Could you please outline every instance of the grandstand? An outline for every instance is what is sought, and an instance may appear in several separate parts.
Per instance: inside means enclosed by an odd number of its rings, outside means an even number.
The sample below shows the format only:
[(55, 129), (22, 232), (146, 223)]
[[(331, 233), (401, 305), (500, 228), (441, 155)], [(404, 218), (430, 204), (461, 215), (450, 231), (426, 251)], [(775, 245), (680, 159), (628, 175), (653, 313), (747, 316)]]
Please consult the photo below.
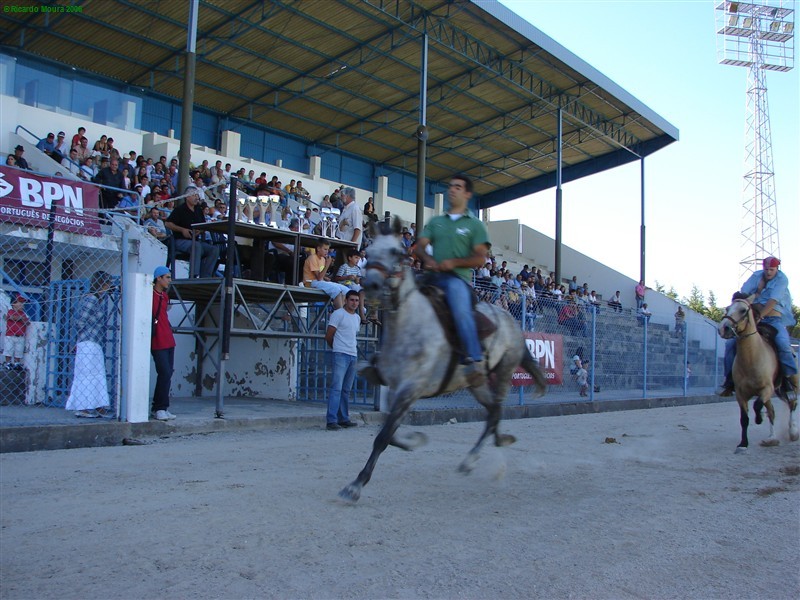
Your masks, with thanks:
[[(200, 32), (208, 48), (199, 61), (191, 163), (225, 164), (286, 182), (301, 179), (315, 206), (343, 184), (355, 187), (359, 205), (373, 196), (377, 214), (398, 216), (408, 225), (417, 220), (415, 171), (418, 75), (413, 66), (421, 20), (434, 24), (428, 105), (429, 164), (423, 201), (425, 220), (444, 211), (443, 183), (452, 172), (463, 171), (476, 179), (475, 209), (485, 208), (555, 185), (558, 167), (553, 143), (564, 144), (561, 175), (563, 182), (642, 158), (677, 139), (677, 130), (622, 89), (499, 4), (491, 2), (398, 3), (407, 10), (391, 15), (369, 0), (346, 0), (333, 23), (315, 14), (324, 3), (308, 3), (296, 8), (277, 2), (269, 14), (242, 6), (234, 16), (206, 3), (201, 9)], [(83, 35), (74, 36), (65, 22), (45, 23), (41, 17), (2, 15), (4, 45), (0, 53), (0, 145), (8, 150), (21, 146), (33, 171), (74, 181), (79, 179), (35, 146), (49, 132), (64, 131), (68, 140), (83, 126), (92, 147), (104, 134), (124, 156), (130, 151), (146, 159), (173, 161), (180, 147), (180, 71), (164, 65), (182, 60), (174, 26), (185, 22), (185, 6), (172, 3), (156, 16), (145, 7), (129, 6), (130, 16), (150, 18), (146, 40), (132, 18), (119, 22), (101, 6), (80, 17)], [(172, 393), (214, 396), (225, 381), (227, 395), (313, 400), (324, 394), (325, 370), (309, 374), (306, 364), (325, 364), (319, 330), (303, 329), (308, 322), (320, 324), (313, 306), (293, 313), (280, 309), (275, 287), (242, 284), (241, 290), (267, 290), (257, 303), (243, 302), (233, 316), (233, 327), (247, 333), (233, 340), (224, 378), (217, 375), (220, 359), (204, 341), (224, 319), (212, 311), (200, 312), (189, 298), (177, 306), (177, 328), (182, 332)], [(170, 261), (169, 250), (133, 219), (111, 215), (100, 237), (4, 222), (0, 240), (4, 292), (28, 295), (39, 326), (32, 328), (33, 347), (49, 348), (27, 365), (30, 372), (42, 372), (42, 388), (23, 393), (25, 405), (43, 402), (58, 406), (70, 375), (64, 347), (52, 349), (54, 282), (82, 282), (100, 268), (125, 279), (138, 272), (141, 292), (154, 266)], [(679, 389), (691, 339), (693, 364), (703, 364), (704, 388), (713, 386), (717, 336), (699, 316), (692, 316), (687, 338), (671, 336), (675, 303), (651, 291), (647, 296), (654, 314), (649, 327), (672, 361), (659, 369), (650, 385)], [(524, 263), (554, 271), (554, 241), (514, 221), (489, 223), (494, 256), (518, 272)], [(563, 280), (574, 275), (604, 296), (623, 289), (631, 306), (634, 281), (566, 247), (560, 266)], [(149, 355), (140, 352), (123, 364), (134, 343), (134, 332), (125, 330), (136, 296), (132, 293), (127, 308), (121, 296), (121, 326), (109, 342), (108, 369), (134, 380), (136, 373), (150, 373)], [(252, 57), (267, 31), (279, 31), (289, 18), (306, 33), (283, 41), (286, 51), (280, 61), (271, 55), (255, 72)], [(641, 336), (635, 314), (606, 323), (626, 333), (608, 334), (607, 349), (623, 343), (634, 355)], [(608, 376), (599, 387), (637, 388), (636, 374), (613, 366), (611, 358), (595, 362)], [(229, 39), (218, 35), (224, 21), (242, 28)], [(359, 402), (372, 404), (374, 391), (362, 385)], [(137, 418), (125, 413), (125, 392), (118, 387), (120, 417)], [(178, 260), (178, 279), (187, 280), (188, 263)], [(37, 32), (28, 42), (16, 43), (22, 29)], [(564, 353), (587, 341), (565, 339)], [(339, 64), (337, 72), (321, 73), (319, 65)], [(376, 333), (364, 333), (365, 348), (372, 348)], [(563, 119), (563, 140), (558, 138), (557, 116)], [(271, 338), (267, 347), (247, 335)], [(116, 53), (117, 47), (140, 48), (138, 52)], [(635, 359), (621, 353), (619, 361), (629, 364)], [(222, 69), (218, 50), (228, 57)], [(399, 27), (407, 37), (395, 38)]]

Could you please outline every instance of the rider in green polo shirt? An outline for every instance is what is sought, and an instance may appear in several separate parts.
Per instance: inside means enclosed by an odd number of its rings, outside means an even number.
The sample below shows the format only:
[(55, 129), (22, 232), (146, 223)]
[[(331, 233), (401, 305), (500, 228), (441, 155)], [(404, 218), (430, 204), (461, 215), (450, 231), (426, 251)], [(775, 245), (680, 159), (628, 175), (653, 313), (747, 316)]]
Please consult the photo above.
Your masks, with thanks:
[[(474, 386), (483, 384), (486, 378), (481, 347), (477, 333), (472, 307), (473, 292), (471, 287), (472, 269), (484, 266), (489, 247), (488, 233), (484, 224), (476, 217), (472, 215), (467, 207), (472, 194), (473, 187), (470, 179), (462, 175), (455, 175), (450, 181), (448, 190), (449, 210), (445, 215), (435, 217), (426, 224), (416, 244), (415, 255), (422, 263), (424, 269), (435, 272), (430, 281), (442, 290), (453, 315), (458, 335), (466, 354), (462, 362), (469, 366), (469, 383)], [(433, 248), (433, 257), (425, 251), (429, 243)]]

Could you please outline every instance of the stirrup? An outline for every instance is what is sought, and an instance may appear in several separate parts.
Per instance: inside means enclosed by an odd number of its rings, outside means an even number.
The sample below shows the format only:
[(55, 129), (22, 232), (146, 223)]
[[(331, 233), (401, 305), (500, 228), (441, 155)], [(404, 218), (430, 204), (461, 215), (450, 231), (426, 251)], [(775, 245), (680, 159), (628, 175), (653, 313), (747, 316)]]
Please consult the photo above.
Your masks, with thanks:
[(734, 393), (734, 385), (732, 381), (726, 379), (722, 386), (722, 390), (719, 392), (719, 396), (724, 397), (731, 397)]

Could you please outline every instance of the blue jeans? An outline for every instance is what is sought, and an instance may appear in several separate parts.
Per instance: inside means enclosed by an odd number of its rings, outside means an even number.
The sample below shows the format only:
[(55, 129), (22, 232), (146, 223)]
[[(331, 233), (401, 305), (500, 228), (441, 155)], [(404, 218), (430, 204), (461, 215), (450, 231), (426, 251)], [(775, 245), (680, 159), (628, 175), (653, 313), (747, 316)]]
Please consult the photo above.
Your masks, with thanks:
[[(214, 274), (219, 255), (219, 246), (206, 242), (202, 242), (198, 240), (195, 247), (194, 260), (191, 270), (191, 277), (212, 278)], [(177, 251), (191, 254), (192, 241), (188, 239), (175, 237), (175, 247)]]
[(472, 288), (462, 279), (456, 275), (448, 273), (434, 273), (431, 279), (431, 283), (443, 291), (454, 320), (457, 332), (467, 357), (476, 362), (482, 360), (482, 351), (477, 332), (472, 305)]
[(172, 348), (157, 350), (152, 350), (151, 352), (155, 365), (157, 376), (152, 405), (152, 413), (161, 410), (167, 410), (169, 407), (169, 395), (171, 383), (171, 378), (174, 368), (174, 347)]
[(328, 405), (326, 418), (327, 424), (349, 422), (349, 397), (355, 380), (357, 356), (337, 352), (333, 352), (333, 373), (331, 385), (328, 395)]
[[(784, 375), (789, 376), (796, 374), (797, 370), (796, 360), (791, 350), (790, 341), (787, 329), (781, 322), (781, 317), (763, 317), (762, 322), (772, 325), (778, 331), (775, 340), (778, 350), (778, 360), (783, 365)], [(726, 341), (724, 363), (725, 378), (729, 379), (731, 376), (733, 364), (736, 353), (736, 339), (730, 339)]]

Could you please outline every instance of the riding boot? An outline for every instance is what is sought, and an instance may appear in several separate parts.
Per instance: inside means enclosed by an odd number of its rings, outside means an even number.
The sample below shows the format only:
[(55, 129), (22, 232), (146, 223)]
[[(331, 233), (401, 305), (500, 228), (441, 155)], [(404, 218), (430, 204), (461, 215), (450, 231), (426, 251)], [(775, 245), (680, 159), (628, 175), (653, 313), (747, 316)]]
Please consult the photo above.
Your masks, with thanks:
[(473, 362), (467, 363), (467, 371), (466, 378), (470, 387), (479, 387), (486, 384), (487, 380), (485, 361), (482, 360)]
[(726, 376), (725, 380), (722, 385), (722, 388), (719, 394), (722, 397), (729, 397), (733, 395), (734, 391), (734, 384), (731, 376)]
[(778, 390), (778, 395), (784, 399), (788, 400), (791, 393), (797, 393), (798, 387), (797, 383), (798, 375), (794, 374), (795, 375), (788, 376), (784, 375), (781, 384), (779, 392)]

